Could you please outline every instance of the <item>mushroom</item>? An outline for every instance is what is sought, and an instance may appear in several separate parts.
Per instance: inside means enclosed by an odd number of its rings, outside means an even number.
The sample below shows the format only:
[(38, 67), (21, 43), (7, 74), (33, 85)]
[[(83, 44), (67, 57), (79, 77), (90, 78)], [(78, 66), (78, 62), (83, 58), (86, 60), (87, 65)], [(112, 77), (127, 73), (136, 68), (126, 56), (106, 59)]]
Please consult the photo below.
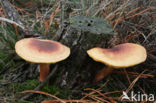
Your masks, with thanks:
[(146, 49), (142, 46), (138, 44), (130, 43), (123, 43), (125, 44), (120, 44), (112, 48), (108, 49), (96, 47), (91, 49), (87, 51), (88, 55), (96, 61), (106, 64), (108, 67), (107, 69), (105, 68), (98, 72), (96, 76), (95, 77), (94, 81), (95, 83), (101, 80), (105, 77), (109, 75), (112, 71), (113, 70), (116, 68), (121, 68), (130, 67), (141, 63), (145, 61), (147, 56), (146, 51)]
[(50, 40), (39, 39), (35, 38), (26, 38), (21, 40), (17, 42), (16, 42), (15, 46), (15, 50), (18, 55), (25, 60), (29, 62), (35, 63), (39, 63), (40, 65), (40, 81), (42, 82), (48, 75), (50, 71), (50, 70), (49, 66), (51, 62), (53, 64), (55, 63), (63, 60), (67, 58), (70, 54), (70, 48), (69, 48), (62, 44), (58, 42)]

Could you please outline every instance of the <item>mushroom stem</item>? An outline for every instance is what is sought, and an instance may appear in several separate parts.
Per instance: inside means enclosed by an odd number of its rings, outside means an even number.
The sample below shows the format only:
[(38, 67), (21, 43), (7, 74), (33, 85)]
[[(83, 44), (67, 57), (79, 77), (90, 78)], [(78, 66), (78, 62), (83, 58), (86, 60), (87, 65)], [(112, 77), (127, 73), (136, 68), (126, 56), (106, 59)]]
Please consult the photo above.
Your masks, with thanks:
[(40, 63), (40, 82), (44, 81), (44, 78), (45, 80), (48, 75), (49, 75), (50, 71), (49, 64), (44, 63)]
[(104, 68), (97, 73), (95, 77), (93, 82), (96, 83), (98, 82), (109, 75), (110, 74), (111, 74), (114, 69), (113, 67), (108, 67)]

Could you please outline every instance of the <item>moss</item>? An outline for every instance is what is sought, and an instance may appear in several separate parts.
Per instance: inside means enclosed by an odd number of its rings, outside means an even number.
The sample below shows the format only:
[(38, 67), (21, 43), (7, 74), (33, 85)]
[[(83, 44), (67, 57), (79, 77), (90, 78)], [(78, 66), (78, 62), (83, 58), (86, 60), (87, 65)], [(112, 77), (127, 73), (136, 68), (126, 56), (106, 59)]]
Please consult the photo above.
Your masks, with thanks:
[[(39, 81), (35, 79), (33, 80), (28, 80), (22, 83), (12, 83), (7, 86), (7, 88), (6, 86), (4, 90), (0, 90), (0, 92), (3, 94), (0, 94), (0, 96), (4, 95), (3, 96), (7, 95), (6, 96), (10, 95), (11, 96), (16, 96), (14, 97), (19, 98), (19, 92), (21, 92), (27, 90), (34, 90), (35, 86), (36, 88), (39, 83)], [(54, 95), (60, 98), (67, 98), (69, 95), (69, 91), (65, 91), (58, 88), (54, 86), (50, 85), (49, 86), (45, 86), (40, 90), (45, 92), (53, 95)], [(49, 96), (41, 95), (34, 95), (29, 101), (25, 101), (25, 100), (20, 101), (20, 103), (33, 103), (32, 101), (47, 99), (49, 98)], [(18, 99), (13, 100), (10, 102), (15, 103), (17, 102), (16, 100)], [(13, 92), (10, 92), (11, 91)]]
[(22, 83), (13, 83), (8, 86), (13, 87), (14, 87), (14, 89), (15, 93), (20, 92), (26, 90), (32, 90), (39, 84), (38, 80), (34, 80), (36, 79), (32, 80), (27, 80), (26, 82)]
[(4, 76), (0, 75), (0, 80), (4, 78), (2, 77)]
[(22, 100), (21, 99), (20, 103), (33, 103), (33, 102)]
[(69, 91), (62, 90), (59, 88), (55, 86), (51, 86), (53, 85), (49, 86), (45, 86), (41, 91), (43, 91), (56, 96), (60, 98), (67, 98), (69, 95)]

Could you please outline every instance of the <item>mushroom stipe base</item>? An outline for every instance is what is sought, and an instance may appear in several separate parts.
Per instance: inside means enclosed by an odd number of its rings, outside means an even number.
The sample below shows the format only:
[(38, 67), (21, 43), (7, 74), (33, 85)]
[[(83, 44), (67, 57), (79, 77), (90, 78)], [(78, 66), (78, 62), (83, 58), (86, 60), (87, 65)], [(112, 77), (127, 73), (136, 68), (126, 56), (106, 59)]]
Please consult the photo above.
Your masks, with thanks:
[(48, 76), (50, 72), (49, 64), (44, 63), (40, 63), (40, 82), (41, 82), (45, 81), (43, 80), (46, 79), (47, 75)]
[(104, 78), (108, 76), (113, 72), (114, 68), (112, 67), (104, 67), (102, 70), (98, 71), (98, 72), (95, 77), (93, 81), (93, 83), (97, 83), (103, 79)]

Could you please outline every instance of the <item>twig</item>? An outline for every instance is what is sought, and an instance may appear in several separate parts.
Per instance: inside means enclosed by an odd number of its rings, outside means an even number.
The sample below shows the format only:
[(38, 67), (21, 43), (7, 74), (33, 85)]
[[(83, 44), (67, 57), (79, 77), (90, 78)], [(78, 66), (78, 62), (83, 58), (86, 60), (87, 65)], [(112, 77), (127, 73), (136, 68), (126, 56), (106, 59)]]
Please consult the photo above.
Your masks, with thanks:
[(17, 23), (16, 22), (6, 18), (0, 17), (0, 20), (3, 21), (13, 24), (15, 24), (21, 28), (25, 30), (25, 27)]
[[(53, 75), (57, 69), (58, 68), (57, 64), (54, 68), (45, 80), (34, 89), (35, 90), (40, 90), (45, 84), (46, 86), (46, 84)], [(25, 99), (27, 99), (34, 94), (31, 94), (33, 93), (26, 95), (19, 100), (19, 101)]]
[(33, 32), (33, 28), (28, 27), (24, 25), (24, 21), (21, 20), (21, 16), (20, 15), (13, 5), (7, 0), (0, 0), (0, 2), (2, 6), (2, 8), (5, 14), (8, 19), (0, 18), (4, 21), (5, 19), (5, 21), (10, 23), (15, 24), (21, 28), (23, 29), (21, 30), (25, 33), (20, 33), (25, 37), (38, 37), (41, 35), (39, 34), (34, 31)]

